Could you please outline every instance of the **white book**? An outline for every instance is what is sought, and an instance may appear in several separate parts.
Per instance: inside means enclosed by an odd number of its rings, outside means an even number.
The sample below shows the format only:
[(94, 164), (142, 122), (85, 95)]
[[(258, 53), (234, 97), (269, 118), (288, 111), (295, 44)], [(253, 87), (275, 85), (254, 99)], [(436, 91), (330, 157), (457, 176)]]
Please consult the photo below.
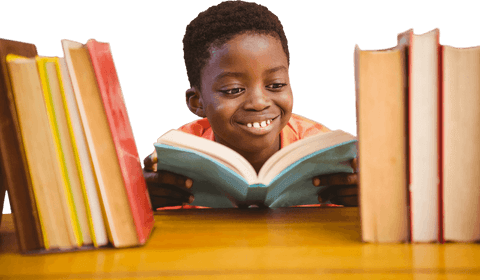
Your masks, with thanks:
[(409, 92), (408, 96), (409, 114), (410, 178), (409, 189), (410, 193), (412, 242), (437, 242), (439, 237), (439, 182), (439, 109), (439, 29), (434, 30), (420, 35), (413, 34), (413, 29), (399, 35), (399, 41), (406, 40), (409, 46), (408, 51)]
[[(62, 82), (63, 82), (66, 101), (74, 134), (74, 137), (78, 151), (80, 167), (83, 178), (83, 182), (89, 208), (90, 222), (93, 229), (92, 234), (92, 241), (95, 246), (102, 246), (108, 244), (108, 238), (105, 226), (100, 200), (97, 189), (97, 182), (92, 164), (90, 153), (86, 140), (86, 138), (82, 122), (79, 112), (77, 101), (75, 97), (74, 88), (77, 84), (75, 75), (69, 75), (68, 67), (71, 67), (71, 62), (68, 63), (69, 56), (67, 55), (65, 59), (61, 59)], [(68, 54), (69, 50), (68, 46), (70, 42), (64, 40), (63, 43), (64, 52)]]

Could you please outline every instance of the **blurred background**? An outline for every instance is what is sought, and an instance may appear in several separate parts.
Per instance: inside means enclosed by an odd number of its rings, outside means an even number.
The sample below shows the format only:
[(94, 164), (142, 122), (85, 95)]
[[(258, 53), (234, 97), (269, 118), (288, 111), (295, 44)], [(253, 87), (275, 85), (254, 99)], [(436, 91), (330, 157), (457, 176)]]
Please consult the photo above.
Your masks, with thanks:
[[(64, 1), (1, 1), (0, 38), (35, 43), (40, 56), (63, 56), (60, 39), (68, 39), (84, 43), (90, 38), (110, 43), (138, 150), (141, 160), (153, 151), (153, 144), (157, 138), (167, 131), (197, 119), (185, 106), (185, 92), (189, 87), (183, 57), (182, 41), (187, 24), (201, 12), (221, 2), (208, 0), (196, 1), (104, 1), (100, 0)], [(354, 48), (357, 43), (361, 49), (383, 49), (395, 46), (397, 34), (414, 27), (414, 33), (421, 34), (435, 28), (440, 28), (440, 43), (457, 47), (468, 47), (480, 45), (478, 21), (478, 10), (472, 1), (415, 1), (405, 0), (400, 2), (374, 1), (278, 1), (260, 0), (256, 2), (267, 7), (278, 16), (282, 23), (289, 43), (290, 57), (290, 81), (294, 96), (293, 112), (321, 123), (332, 129), (340, 129), (356, 135), (354, 68)], [(3, 213), (10, 213), (9, 202), (5, 201)]]

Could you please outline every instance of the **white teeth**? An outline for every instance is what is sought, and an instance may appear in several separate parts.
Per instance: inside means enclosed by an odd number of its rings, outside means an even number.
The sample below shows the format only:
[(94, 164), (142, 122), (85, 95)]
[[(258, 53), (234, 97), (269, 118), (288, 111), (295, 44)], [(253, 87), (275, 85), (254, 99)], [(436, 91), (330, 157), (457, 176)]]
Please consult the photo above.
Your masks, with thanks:
[(246, 123), (247, 127), (252, 128), (250, 127), (258, 128), (262, 127), (262, 128), (267, 126), (271, 124), (272, 122), (272, 120), (270, 119), (265, 121), (260, 122)]

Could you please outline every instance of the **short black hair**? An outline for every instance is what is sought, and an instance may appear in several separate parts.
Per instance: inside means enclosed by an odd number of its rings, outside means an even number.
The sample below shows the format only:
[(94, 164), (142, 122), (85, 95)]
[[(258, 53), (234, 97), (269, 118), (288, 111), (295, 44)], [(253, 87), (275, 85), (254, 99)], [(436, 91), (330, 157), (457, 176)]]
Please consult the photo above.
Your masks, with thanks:
[(202, 12), (188, 25), (183, 39), (184, 51), (184, 57), (189, 81), (191, 87), (201, 87), (201, 72), (210, 58), (210, 48), (222, 45), (237, 35), (249, 32), (274, 36), (279, 39), (289, 62), (288, 42), (284, 32), (283, 27), (278, 17), (264, 6), (254, 3), (239, 1), (225, 1)]

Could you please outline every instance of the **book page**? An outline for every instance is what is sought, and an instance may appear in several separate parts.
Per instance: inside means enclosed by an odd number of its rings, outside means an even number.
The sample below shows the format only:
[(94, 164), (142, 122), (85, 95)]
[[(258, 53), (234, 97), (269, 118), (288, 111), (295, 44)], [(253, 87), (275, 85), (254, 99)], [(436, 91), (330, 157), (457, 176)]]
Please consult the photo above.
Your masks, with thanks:
[(284, 148), (283, 148), (268, 159), (261, 169), (258, 175), (259, 181), (266, 185), (270, 184), (273, 179), (282, 171), (290, 165), (314, 152), (327, 148), (334, 145), (357, 139), (352, 135), (340, 130), (334, 130), (336, 131), (329, 132), (308, 137), (298, 141)]
[(250, 184), (254, 184), (258, 181), (256, 172), (249, 162), (239, 154), (233, 150), (221, 144), (200, 137), (176, 130), (171, 130), (158, 138), (157, 143), (159, 143), (182, 148), (186, 148), (192, 150), (196, 150), (217, 160), (244, 178)]

